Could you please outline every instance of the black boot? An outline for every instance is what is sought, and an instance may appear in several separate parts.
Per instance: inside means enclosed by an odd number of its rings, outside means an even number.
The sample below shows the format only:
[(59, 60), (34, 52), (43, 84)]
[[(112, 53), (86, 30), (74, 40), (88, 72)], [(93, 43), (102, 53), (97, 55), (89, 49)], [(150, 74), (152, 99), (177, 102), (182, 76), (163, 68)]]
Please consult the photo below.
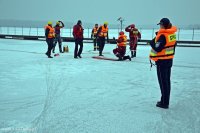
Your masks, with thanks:
[(82, 58), (82, 56), (80, 55), (77, 56), (80, 58)]
[(123, 59), (120, 54), (116, 54), (117, 58), (118, 56), (118, 61), (122, 61)]
[(60, 46), (59, 44), (59, 49), (60, 53), (63, 53), (62, 48), (61, 44)]
[(102, 51), (99, 51), (99, 56), (103, 56), (102, 53)]
[(128, 54), (128, 56), (124, 56), (123, 59), (124, 60), (129, 59), (131, 62), (131, 58)]
[(133, 58), (134, 57), (133, 52), (132, 50), (131, 52), (131, 58)]
[(52, 53), (55, 53), (55, 46), (52, 50)]
[(133, 57), (136, 57), (136, 51), (134, 51), (134, 53)]
[(168, 105), (164, 105), (160, 100), (159, 102), (157, 102), (156, 106), (160, 108), (168, 109), (170, 107)]

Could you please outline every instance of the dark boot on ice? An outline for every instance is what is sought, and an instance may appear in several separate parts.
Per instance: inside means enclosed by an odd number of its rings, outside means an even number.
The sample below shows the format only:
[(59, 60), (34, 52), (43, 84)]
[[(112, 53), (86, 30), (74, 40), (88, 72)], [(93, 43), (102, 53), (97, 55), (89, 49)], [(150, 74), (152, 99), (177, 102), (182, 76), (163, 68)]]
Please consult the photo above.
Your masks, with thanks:
[(59, 49), (60, 53), (63, 53), (62, 48), (61, 44), (60, 46), (59, 44)]
[(128, 56), (124, 56), (123, 59), (124, 60), (129, 59), (131, 62), (131, 58), (128, 54)]
[(136, 57), (136, 51), (134, 51), (133, 57)]
[(134, 58), (134, 55), (132, 50), (131, 53), (131, 58)]
[(118, 56), (118, 61), (122, 61), (124, 59), (120, 56)]
[(77, 56), (80, 58), (82, 58), (82, 56), (80, 55)]
[(170, 107), (168, 105), (164, 105), (160, 100), (159, 102), (157, 102), (156, 106), (160, 108), (167, 109)]

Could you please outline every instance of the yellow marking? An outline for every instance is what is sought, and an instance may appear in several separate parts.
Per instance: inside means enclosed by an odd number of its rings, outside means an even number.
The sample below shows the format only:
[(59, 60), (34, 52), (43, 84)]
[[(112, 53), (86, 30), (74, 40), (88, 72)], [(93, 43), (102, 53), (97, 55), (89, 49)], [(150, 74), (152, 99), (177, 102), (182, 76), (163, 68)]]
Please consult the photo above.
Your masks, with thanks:
[(176, 34), (172, 34), (168, 36), (169, 42), (176, 41)]

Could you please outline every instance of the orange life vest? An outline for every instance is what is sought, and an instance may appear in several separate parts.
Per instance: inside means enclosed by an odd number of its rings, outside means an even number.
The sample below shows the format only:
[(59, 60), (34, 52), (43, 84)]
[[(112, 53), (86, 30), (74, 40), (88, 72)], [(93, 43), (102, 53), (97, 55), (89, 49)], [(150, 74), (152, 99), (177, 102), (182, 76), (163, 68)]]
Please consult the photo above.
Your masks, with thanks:
[(98, 26), (97, 29), (95, 26), (93, 29), (93, 35), (96, 35), (98, 30)]
[(118, 40), (122, 40), (122, 42), (120, 42), (116, 45), (121, 46), (126, 46), (127, 42), (127, 36), (125, 35), (120, 35), (118, 38)]
[(100, 27), (102, 28), (99, 34), (100, 37), (107, 37), (108, 29), (108, 27), (104, 28), (106, 27), (102, 26)]
[(49, 38), (54, 38), (55, 37), (55, 33), (54, 28), (48, 25), (44, 28), (46, 29), (44, 30), (49, 29), (48, 39)]
[(155, 61), (159, 60), (160, 59), (164, 60), (167, 59), (172, 59), (174, 58), (175, 50), (176, 40), (176, 36), (175, 31), (176, 33), (177, 29), (175, 26), (171, 26), (173, 27), (169, 29), (161, 29), (159, 30), (155, 39), (155, 45), (156, 43), (162, 34), (163, 35), (164, 35), (166, 39), (166, 44), (162, 51), (158, 52), (154, 51), (156, 50), (151, 49), (150, 55), (150, 59), (154, 60)]

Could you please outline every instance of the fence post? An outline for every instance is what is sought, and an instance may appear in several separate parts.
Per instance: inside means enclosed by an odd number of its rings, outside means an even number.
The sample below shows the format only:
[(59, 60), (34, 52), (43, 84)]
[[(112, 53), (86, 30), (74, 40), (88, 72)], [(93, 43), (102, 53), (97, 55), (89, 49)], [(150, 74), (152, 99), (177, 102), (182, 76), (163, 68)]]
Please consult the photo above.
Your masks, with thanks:
[(194, 38), (194, 27), (193, 29), (192, 40), (193, 42)]
[(154, 29), (153, 27), (152, 34), (152, 40), (154, 36)]
[(9, 27), (7, 27), (7, 34), (9, 34)]
[(16, 34), (16, 26), (14, 27), (15, 31), (15, 36)]
[(22, 27), (22, 36), (23, 34), (23, 25)]
[(70, 38), (72, 34), (71, 30), (71, 26), (70, 28)]
[(38, 26), (37, 28), (37, 37), (38, 35)]
[(178, 41), (179, 39), (180, 31), (180, 27), (178, 30)]
[(88, 29), (88, 39), (89, 37), (89, 27)]
[(31, 28), (30, 26), (29, 33), (29, 37), (31, 33)]

